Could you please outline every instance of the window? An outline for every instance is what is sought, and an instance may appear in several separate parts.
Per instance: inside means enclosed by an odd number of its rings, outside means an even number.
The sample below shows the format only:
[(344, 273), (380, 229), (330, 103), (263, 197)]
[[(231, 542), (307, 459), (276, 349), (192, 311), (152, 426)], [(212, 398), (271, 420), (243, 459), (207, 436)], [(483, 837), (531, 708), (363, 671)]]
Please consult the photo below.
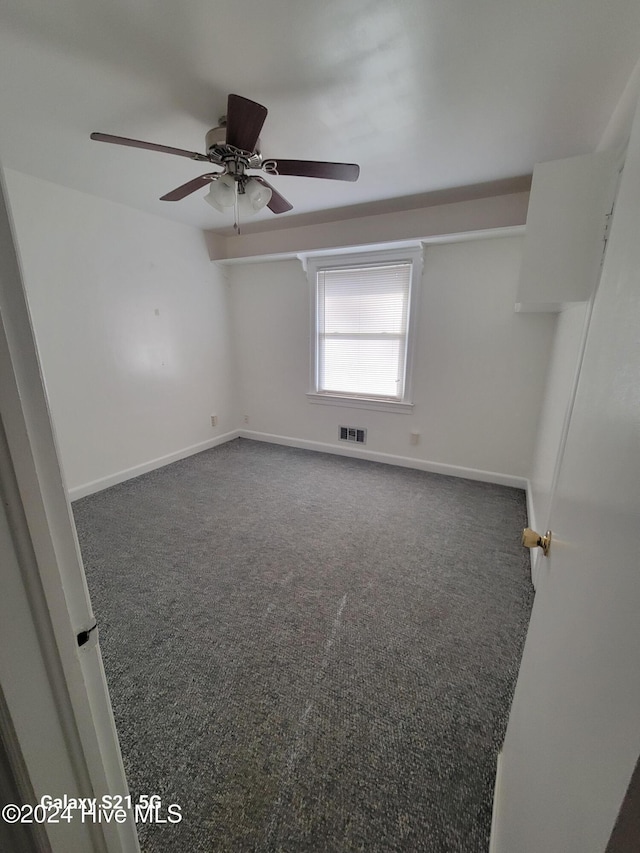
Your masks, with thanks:
[(308, 396), (312, 402), (352, 404), (358, 401), (367, 407), (410, 410), (410, 374), (417, 287), (421, 272), (421, 249), (412, 249), (393, 253), (372, 253), (361, 256), (318, 258), (309, 261), (308, 269), (312, 293), (312, 327), (314, 331), (312, 353), (312, 391)]

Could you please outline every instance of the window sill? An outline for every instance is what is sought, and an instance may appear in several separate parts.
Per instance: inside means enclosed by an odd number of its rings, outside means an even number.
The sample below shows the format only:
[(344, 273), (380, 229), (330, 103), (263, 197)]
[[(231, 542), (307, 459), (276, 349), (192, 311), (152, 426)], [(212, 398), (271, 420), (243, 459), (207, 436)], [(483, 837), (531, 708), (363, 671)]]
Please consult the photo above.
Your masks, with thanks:
[(336, 406), (392, 412), (403, 414), (411, 414), (415, 405), (412, 403), (395, 401), (343, 396), (310, 392), (306, 394), (308, 402), (316, 404)]

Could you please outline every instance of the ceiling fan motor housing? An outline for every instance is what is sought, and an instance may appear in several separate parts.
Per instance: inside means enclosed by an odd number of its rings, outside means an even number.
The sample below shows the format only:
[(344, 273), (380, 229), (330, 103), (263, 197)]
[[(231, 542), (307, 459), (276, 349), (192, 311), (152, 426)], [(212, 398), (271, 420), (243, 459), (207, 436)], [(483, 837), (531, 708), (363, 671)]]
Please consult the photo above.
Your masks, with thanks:
[[(226, 125), (221, 125), (208, 131), (205, 137), (205, 148), (212, 161), (221, 164), (233, 157), (237, 156), (238, 150), (226, 144)], [(251, 156), (244, 156), (251, 168), (260, 168), (260, 156), (261, 140), (258, 138)]]
[(213, 153), (215, 149), (226, 144), (226, 126), (219, 126), (209, 130), (206, 134), (205, 139), (205, 149), (209, 154)]

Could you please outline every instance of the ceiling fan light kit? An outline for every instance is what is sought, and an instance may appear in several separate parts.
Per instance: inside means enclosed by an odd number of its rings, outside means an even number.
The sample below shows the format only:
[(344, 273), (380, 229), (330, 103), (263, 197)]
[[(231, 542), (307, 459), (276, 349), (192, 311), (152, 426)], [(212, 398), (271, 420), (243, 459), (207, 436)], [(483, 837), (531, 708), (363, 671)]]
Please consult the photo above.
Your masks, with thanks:
[(268, 186), (261, 184), (253, 178), (249, 178), (243, 187), (244, 192), (238, 192), (238, 202), (240, 206), (240, 212), (247, 216), (253, 215), (265, 207), (270, 201), (272, 194), (272, 190)]
[(220, 212), (224, 214), (225, 208), (232, 207), (235, 203), (236, 194), (235, 191), (235, 182), (232, 176), (223, 174), (220, 177), (212, 181), (208, 192), (203, 199)]
[(237, 181), (232, 174), (222, 173), (211, 182), (209, 191), (204, 198), (209, 204), (222, 213), (227, 209), (237, 204), (239, 213), (245, 218), (255, 214), (266, 206), (270, 201), (272, 194), (270, 187), (259, 183), (255, 178), (244, 176), (244, 180)]
[(267, 108), (239, 95), (229, 94), (227, 105), (227, 114), (220, 119), (220, 125), (207, 133), (205, 138), (206, 154), (100, 133), (91, 133), (92, 140), (157, 151), (215, 164), (221, 167), (222, 171), (202, 175), (160, 197), (164, 201), (178, 201), (208, 184), (209, 190), (204, 199), (220, 213), (233, 206), (235, 210), (235, 228), (239, 234), (239, 218), (255, 214), (266, 206), (275, 214), (284, 213), (294, 207), (262, 177), (247, 174), (247, 170), (262, 170), (271, 176), (286, 175), (348, 181), (356, 181), (359, 175), (359, 166), (355, 164), (296, 160), (262, 159), (259, 136), (267, 115)]

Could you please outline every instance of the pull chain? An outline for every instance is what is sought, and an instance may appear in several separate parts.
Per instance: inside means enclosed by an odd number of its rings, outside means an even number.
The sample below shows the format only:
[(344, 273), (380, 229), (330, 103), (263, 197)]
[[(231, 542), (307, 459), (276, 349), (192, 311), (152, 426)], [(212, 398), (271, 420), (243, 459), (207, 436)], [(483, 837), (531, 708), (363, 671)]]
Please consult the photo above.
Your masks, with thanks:
[(240, 235), (239, 209), (238, 190), (238, 182), (234, 181), (235, 196), (234, 201), (234, 228), (237, 235)]

